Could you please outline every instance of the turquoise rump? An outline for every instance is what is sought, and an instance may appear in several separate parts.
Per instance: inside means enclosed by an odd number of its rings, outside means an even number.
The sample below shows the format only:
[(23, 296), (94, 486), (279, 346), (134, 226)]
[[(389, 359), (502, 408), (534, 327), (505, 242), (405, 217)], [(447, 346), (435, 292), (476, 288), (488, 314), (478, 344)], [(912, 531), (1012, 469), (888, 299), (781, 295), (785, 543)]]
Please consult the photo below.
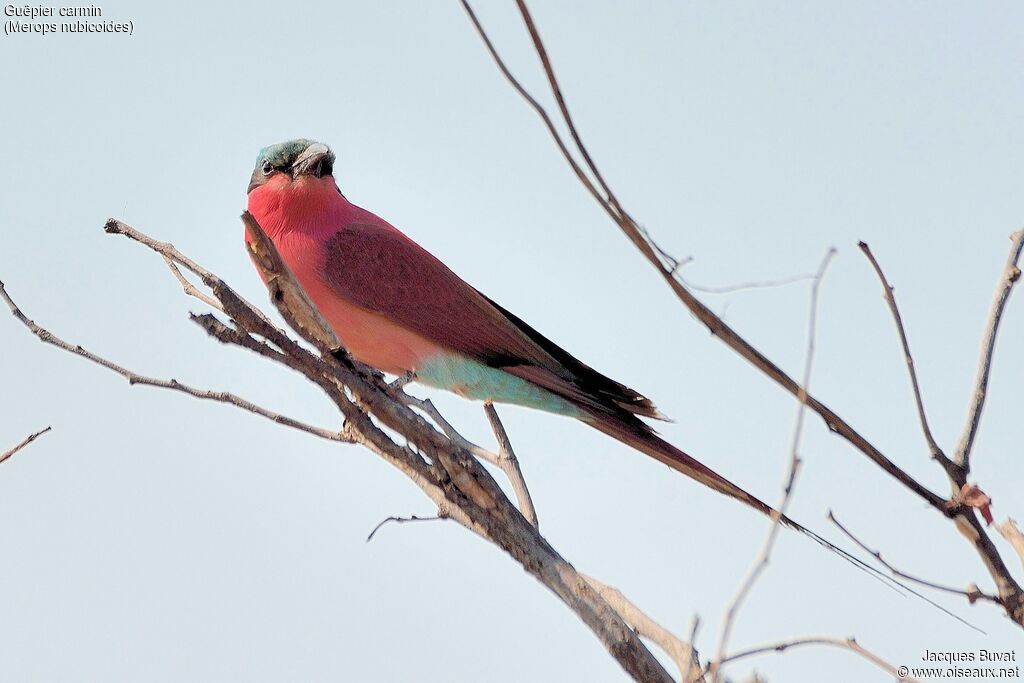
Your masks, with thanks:
[(469, 399), (513, 404), (580, 419), (583, 415), (579, 408), (563, 398), (534, 384), (502, 370), (494, 368), (468, 358), (455, 355), (440, 355), (422, 362), (415, 374), (417, 381), (425, 385), (451, 391)]

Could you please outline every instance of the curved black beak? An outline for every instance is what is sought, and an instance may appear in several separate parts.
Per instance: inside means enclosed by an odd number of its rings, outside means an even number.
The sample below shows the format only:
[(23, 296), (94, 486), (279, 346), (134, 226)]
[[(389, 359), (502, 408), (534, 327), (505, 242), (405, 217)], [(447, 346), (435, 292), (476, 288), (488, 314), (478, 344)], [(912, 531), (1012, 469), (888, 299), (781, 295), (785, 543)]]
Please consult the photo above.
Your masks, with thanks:
[(321, 143), (312, 143), (295, 159), (291, 167), (292, 176), (309, 175), (319, 178), (332, 174), (335, 156), (327, 146)]

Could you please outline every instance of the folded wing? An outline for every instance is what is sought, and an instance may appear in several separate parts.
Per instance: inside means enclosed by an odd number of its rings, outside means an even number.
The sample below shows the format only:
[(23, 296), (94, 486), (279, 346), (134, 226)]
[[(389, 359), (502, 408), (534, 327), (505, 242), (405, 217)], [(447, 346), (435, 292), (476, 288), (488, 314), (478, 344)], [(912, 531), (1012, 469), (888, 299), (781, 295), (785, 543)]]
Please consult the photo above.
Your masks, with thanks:
[(638, 415), (664, 419), (651, 402), (637, 392), (599, 373), (577, 359), (518, 318), (473, 288), (435, 257), (397, 230), (389, 226), (355, 222), (339, 230), (327, 243), (328, 257), (324, 267), (324, 280), (336, 291), (354, 304), (384, 315), (396, 323), (446, 348), (529, 381), (589, 411), (611, 415)]

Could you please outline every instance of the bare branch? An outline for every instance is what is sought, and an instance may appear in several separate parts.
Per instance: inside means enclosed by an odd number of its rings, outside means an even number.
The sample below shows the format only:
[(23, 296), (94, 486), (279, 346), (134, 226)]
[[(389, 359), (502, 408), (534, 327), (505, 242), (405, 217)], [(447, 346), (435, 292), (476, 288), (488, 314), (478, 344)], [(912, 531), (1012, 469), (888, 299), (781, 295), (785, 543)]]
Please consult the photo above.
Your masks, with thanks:
[(1005, 522), (996, 526), (999, 532), (1013, 547), (1024, 566), (1024, 536), (1014, 519), (1008, 518)]
[(951, 480), (955, 482), (957, 487), (963, 484), (964, 472), (954, 462), (947, 457), (934, 438), (927, 419), (915, 366), (902, 320), (894, 295), (894, 289), (885, 276), (880, 265), (866, 242), (862, 241), (857, 244), (868, 259), (882, 283), (884, 295), (894, 319), (901, 342), (911, 382), (922, 431), (933, 459), (937, 461), (946, 471)]
[[(109, 218), (104, 226), (104, 230), (109, 234), (121, 235), (146, 246), (172, 262), (181, 265), (201, 279), (205, 285), (212, 288), (215, 282), (223, 284), (220, 278), (187, 257), (175, 248), (172, 244), (156, 240), (113, 218)], [(260, 310), (236, 294), (237, 298), (248, 306), (256, 315), (261, 316), (265, 323), (269, 325), (273, 324)]]
[(539, 523), (532, 499), (524, 478), (518, 461), (506, 431), (492, 403), (488, 400), (484, 405), (484, 410), (499, 445), (498, 460), (498, 465), (507, 476), (512, 486), (519, 504), (519, 509), (530, 524), (539, 529)]
[(719, 295), (735, 293), (750, 290), (777, 288), (815, 279), (815, 274), (806, 274), (771, 280), (745, 282), (734, 285), (718, 286), (710, 286), (698, 285), (687, 279), (679, 277), (689, 289), (703, 293)]
[(955, 458), (965, 474), (970, 471), (970, 457), (987, 395), (989, 378), (998, 330), (1010, 293), (1022, 273), (1017, 264), (1024, 246), (1024, 228), (1012, 234), (1010, 252), (997, 286), (981, 344), (981, 349), (974, 392), (963, 434), (957, 449)]
[(606, 602), (622, 616), (625, 621), (643, 637), (657, 644), (677, 665), (681, 674), (681, 681), (687, 682), (699, 679), (701, 675), (698, 653), (691, 643), (687, 643), (656, 622), (627, 598), (616, 588), (607, 585), (588, 575), (583, 574), (584, 579), (593, 586)]
[(223, 312), (223, 307), (221, 303), (214, 298), (197, 289), (181, 272), (174, 260), (167, 256), (162, 256), (165, 262), (171, 272), (181, 285), (185, 294), (198, 299), (213, 308)]
[(200, 389), (181, 383), (174, 379), (164, 380), (142, 375), (95, 354), (78, 345), (72, 345), (38, 325), (24, 314), (7, 293), (4, 284), (0, 281), (0, 296), (6, 303), (15, 317), (43, 342), (84, 358), (126, 378), (131, 385), (143, 385), (172, 390), (188, 394), (196, 398), (230, 404), (279, 424), (306, 432), (325, 439), (336, 441), (350, 441), (343, 433), (312, 426), (262, 407), (229, 392)]
[(541, 118), (563, 156), (580, 181), (599, 203), (605, 206), (606, 202), (585, 172), (576, 161), (544, 107), (526, 90), (510, 71), (496, 50), (487, 34), (480, 23), (468, 0), (461, 0), (463, 7), (484, 43), (488, 51), (503, 74), (513, 87), (527, 102)]
[[(47, 427), (35, 433), (31, 434), (22, 441), (12, 448), (0, 454), (0, 463), (2, 463), (30, 444), (40, 436), (52, 430), (49, 425)], [(0, 281), (0, 292), (3, 292), (3, 283)]]
[(873, 652), (863, 647), (852, 637), (843, 639), (839, 638), (820, 636), (813, 636), (788, 640), (744, 650), (730, 655), (722, 660), (722, 664), (729, 663), (755, 656), (773, 653), (782, 653), (794, 648), (812, 645), (822, 645), (835, 647), (848, 650), (853, 652), (900, 680), (909, 683), (922, 683), (919, 679), (910, 676), (902, 671), (906, 671), (906, 667), (897, 668)]
[(872, 556), (895, 576), (936, 590), (965, 597), (972, 604), (978, 600), (985, 600), (997, 604), (1001, 604), (1000, 598), (983, 592), (972, 582), (967, 590), (935, 583), (903, 572), (884, 560), (880, 552), (869, 547), (859, 539), (841, 523), (830, 510), (827, 518), (838, 527), (846, 536), (863, 550)]
[(806, 389), (809, 385), (814, 357), (819, 290), (825, 273), (836, 252), (834, 248), (826, 253), (815, 276), (811, 293), (802, 388), (799, 395), (800, 402), (797, 409), (790, 453), (789, 467), (780, 503), (773, 509), (770, 527), (766, 535), (759, 558), (740, 587), (724, 618), (715, 659), (711, 666), (710, 671), (715, 681), (720, 680), (720, 666), (725, 654), (732, 628), (741, 606), (759, 577), (768, 565), (780, 526), (779, 522), (788, 509), (800, 465), (799, 448), (803, 432), (806, 410)]
[(434, 405), (430, 399), (422, 399), (406, 393), (402, 392), (398, 394), (397, 399), (405, 405), (413, 407), (421, 411), (435, 423), (447, 437), (459, 446), (476, 457), (497, 466), (500, 460), (499, 456), (491, 451), (481, 447), (462, 436), (447, 419), (443, 417)]
[(584, 145), (572, 118), (539, 32), (526, 5), (524, 0), (517, 0), (518, 8), (531, 37), (549, 82), (551, 91), (555, 98), (563, 119), (578, 150), (596, 180), (607, 197), (607, 202), (616, 209), (621, 211), (620, 205)]

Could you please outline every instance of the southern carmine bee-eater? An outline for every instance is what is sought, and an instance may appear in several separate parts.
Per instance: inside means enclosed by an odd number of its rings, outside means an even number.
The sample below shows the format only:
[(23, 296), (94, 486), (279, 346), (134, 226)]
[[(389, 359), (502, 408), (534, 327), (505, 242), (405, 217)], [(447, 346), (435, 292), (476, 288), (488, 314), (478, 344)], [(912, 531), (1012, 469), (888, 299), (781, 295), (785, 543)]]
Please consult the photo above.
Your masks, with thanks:
[[(649, 399), (586, 365), (457, 276), (452, 270), (382, 218), (349, 202), (340, 191), (333, 176), (334, 155), (327, 145), (303, 138), (272, 145), (260, 151), (248, 188), (248, 211), (255, 217), (351, 356), (386, 373), (414, 376), (419, 383), (451, 391), (469, 399), (516, 404), (576, 418), (715, 490), (736, 499), (771, 517), (773, 508), (661, 438), (641, 418), (666, 419)], [(806, 534), (852, 560), (849, 555), (783, 515), (781, 522)]]

